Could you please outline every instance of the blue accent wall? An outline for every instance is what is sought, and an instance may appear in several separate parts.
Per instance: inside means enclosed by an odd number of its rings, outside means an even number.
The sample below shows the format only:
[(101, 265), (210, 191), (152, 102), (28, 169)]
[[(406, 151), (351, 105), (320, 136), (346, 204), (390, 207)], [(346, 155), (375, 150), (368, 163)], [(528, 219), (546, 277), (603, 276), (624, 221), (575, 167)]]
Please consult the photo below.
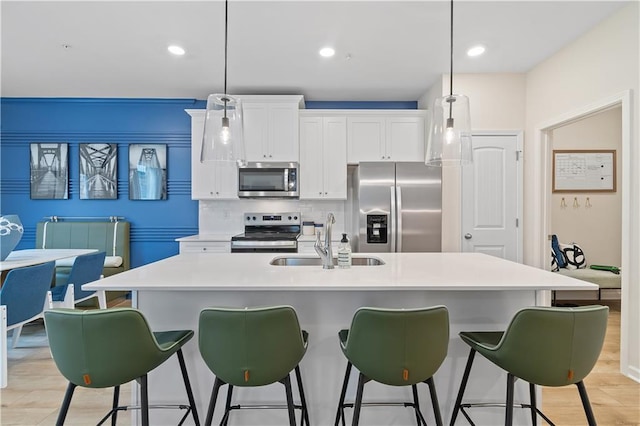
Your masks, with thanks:
[(305, 108), (308, 109), (417, 109), (417, 101), (305, 101)]
[[(4, 214), (18, 214), (26, 231), (17, 249), (34, 248), (36, 223), (47, 216), (122, 216), (131, 223), (131, 265), (135, 267), (179, 253), (175, 238), (198, 234), (198, 202), (191, 199), (191, 176), (190, 157), (191, 141), (190, 116), (183, 110), (193, 108), (205, 108), (205, 102), (189, 99), (48, 99), (3, 98), (1, 102), (0, 189), (0, 211)], [(33, 142), (68, 143), (69, 185), (69, 199), (46, 200), (30, 199), (30, 167), (29, 144)], [(79, 147), (80, 143), (112, 143), (118, 146), (118, 197), (114, 200), (87, 200), (79, 198)], [(128, 145), (143, 143), (167, 144), (167, 200), (129, 200), (128, 169)]]
[[(122, 216), (131, 223), (131, 266), (136, 267), (179, 253), (176, 238), (198, 234), (198, 202), (191, 199), (191, 171), (190, 160), (191, 140), (190, 117), (184, 109), (204, 109), (207, 102), (193, 99), (101, 99), (79, 98), (1, 98), (0, 104), (0, 214), (18, 214), (26, 230), (17, 249), (34, 248), (36, 223), (49, 216), (88, 217)], [(46, 200), (30, 198), (30, 161), (29, 144), (34, 142), (53, 143), (69, 143), (69, 199)], [(80, 143), (112, 143), (118, 146), (118, 197), (114, 200), (87, 200), (79, 198), (79, 147)], [(129, 144), (167, 144), (167, 200), (129, 200), (128, 167), (128, 152)], [(417, 109), (417, 102), (341, 102), (305, 101), (307, 109)]]

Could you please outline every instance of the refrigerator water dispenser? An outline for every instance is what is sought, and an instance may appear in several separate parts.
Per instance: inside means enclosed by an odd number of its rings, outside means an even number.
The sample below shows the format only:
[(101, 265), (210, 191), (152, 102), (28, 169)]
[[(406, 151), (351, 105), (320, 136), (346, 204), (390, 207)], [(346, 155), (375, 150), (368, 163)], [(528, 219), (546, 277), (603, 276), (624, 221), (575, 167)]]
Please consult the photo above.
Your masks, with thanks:
[(367, 214), (367, 243), (372, 244), (387, 244), (387, 233), (388, 215), (375, 215)]

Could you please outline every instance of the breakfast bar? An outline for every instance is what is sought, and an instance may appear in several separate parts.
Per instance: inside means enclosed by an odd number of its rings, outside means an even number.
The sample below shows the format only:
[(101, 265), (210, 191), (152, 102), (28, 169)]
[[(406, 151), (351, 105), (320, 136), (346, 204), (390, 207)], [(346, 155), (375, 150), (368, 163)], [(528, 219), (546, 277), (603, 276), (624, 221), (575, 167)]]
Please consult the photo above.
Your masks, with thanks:
[[(456, 334), (463, 330), (503, 330), (514, 314), (523, 307), (544, 304), (546, 290), (593, 290), (596, 285), (532, 267), (478, 253), (354, 253), (354, 266), (347, 269), (323, 269), (313, 255), (292, 254), (285, 256), (263, 253), (232, 254), (184, 253), (85, 285), (84, 290), (133, 290), (133, 306), (141, 310), (154, 330), (189, 329), (197, 330), (199, 312), (208, 306), (249, 307), (275, 305), (291, 305), (296, 309), (302, 328), (309, 332), (309, 347), (300, 365), (312, 425), (333, 425), (346, 361), (339, 347), (337, 332), (349, 327), (354, 312), (360, 307), (412, 308), (444, 304), (448, 308), (450, 319), (450, 340), (447, 358), (434, 377), (444, 422), (448, 423), (469, 350)], [(477, 359), (466, 393), (466, 398), (503, 403), (505, 395), (505, 374), (483, 359)], [(177, 362), (164, 364), (149, 375), (150, 404), (175, 403), (186, 401)], [(201, 420), (205, 415), (214, 378), (198, 354), (197, 336), (183, 348)], [(411, 425), (416, 423), (413, 410), (397, 407), (365, 407), (361, 414), (361, 425)], [(279, 383), (261, 388), (235, 388), (234, 403), (251, 404), (284, 403), (284, 389)], [(235, 425), (275, 425), (287, 423), (286, 410), (240, 410), (232, 413), (230, 422)], [(365, 388), (364, 401), (403, 401), (411, 399), (411, 390), (371, 383)], [(503, 408), (485, 408), (472, 411), (473, 420), (480, 425), (503, 423)], [(161, 410), (151, 410), (151, 425), (176, 424), (180, 414)], [(418, 388), (427, 423), (433, 423), (428, 391), (425, 385)], [(529, 397), (527, 383), (516, 383), (515, 401)], [(515, 424), (529, 424), (529, 411), (515, 410)], [(346, 400), (355, 398), (355, 383), (353, 374)], [(219, 399), (214, 423), (219, 422), (224, 391)]]

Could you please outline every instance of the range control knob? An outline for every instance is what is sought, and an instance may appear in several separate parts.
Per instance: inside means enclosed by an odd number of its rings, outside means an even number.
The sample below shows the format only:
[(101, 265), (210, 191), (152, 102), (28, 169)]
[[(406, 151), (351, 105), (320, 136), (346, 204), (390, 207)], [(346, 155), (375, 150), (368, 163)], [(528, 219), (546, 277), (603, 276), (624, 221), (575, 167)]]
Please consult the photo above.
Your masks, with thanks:
[(254, 221), (257, 220), (256, 216), (252, 216), (254, 217), (252, 218)]
[(294, 220), (297, 220), (299, 218), (296, 216), (294, 216)]
[(248, 220), (246, 221), (250, 221), (251, 219), (251, 218), (249, 215), (246, 219)]
[(290, 216), (288, 216), (288, 220), (291, 220), (293, 218)]

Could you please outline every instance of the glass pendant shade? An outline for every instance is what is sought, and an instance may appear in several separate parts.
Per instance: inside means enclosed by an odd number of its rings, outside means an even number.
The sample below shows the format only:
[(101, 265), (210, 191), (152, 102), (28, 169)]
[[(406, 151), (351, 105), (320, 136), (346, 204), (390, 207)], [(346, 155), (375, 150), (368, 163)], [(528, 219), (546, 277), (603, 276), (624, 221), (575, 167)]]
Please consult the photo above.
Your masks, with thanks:
[(468, 96), (453, 94), (438, 98), (434, 102), (432, 111), (431, 124), (427, 148), (425, 163), (432, 166), (453, 166), (471, 164), (473, 160), (469, 101)]
[(212, 94), (208, 96), (200, 162), (214, 161), (219, 162), (233, 162), (240, 166), (246, 164), (243, 130), (243, 117), (241, 100), (226, 94)]

